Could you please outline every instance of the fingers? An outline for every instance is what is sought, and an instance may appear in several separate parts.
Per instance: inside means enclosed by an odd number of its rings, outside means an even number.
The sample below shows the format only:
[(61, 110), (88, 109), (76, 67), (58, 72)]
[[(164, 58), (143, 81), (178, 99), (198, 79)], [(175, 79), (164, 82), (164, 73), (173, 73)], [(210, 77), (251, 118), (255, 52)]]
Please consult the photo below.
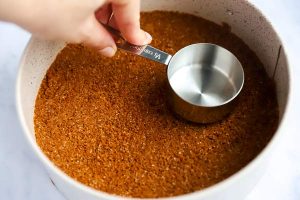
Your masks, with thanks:
[[(106, 24), (109, 22), (110, 25), (120, 30), (123, 36), (131, 43), (138, 45), (143, 45), (147, 44), (151, 42), (152, 38), (149, 34), (144, 31), (140, 29), (140, 0), (111, 0), (109, 4), (104, 5), (96, 11), (94, 15), (90, 16), (86, 22), (81, 28), (82, 38), (83, 43), (96, 48), (99, 49), (100, 53), (106, 56), (110, 57), (114, 55), (116, 51), (116, 45), (112, 37), (106, 30), (99, 22)], [(113, 10), (114, 15), (111, 20), (110, 17)]]
[(117, 48), (115, 43), (112, 37), (106, 30), (97, 20), (93, 14), (91, 17), (89, 17), (85, 24), (81, 27), (80, 26), (82, 42), (87, 45), (94, 47), (94, 48), (99, 49), (99, 52), (105, 56), (110, 57), (112, 57), (115, 53)]
[(152, 39), (151, 35), (144, 31), (140, 29), (140, 1), (138, 0), (112, 0), (112, 8), (114, 12), (114, 19), (118, 28), (126, 39), (128, 41), (131, 43), (138, 45), (144, 45), (150, 43)]
[(115, 18), (113, 14), (112, 7), (111, 3), (106, 5), (103, 6), (105, 7), (102, 7), (95, 12), (95, 17), (96, 15), (97, 20), (103, 24), (105, 24), (110, 26), (118, 30), (119, 30), (118, 26), (116, 24)]
[(110, 4), (106, 4), (104, 5), (98, 9), (95, 13), (95, 15), (98, 21), (104, 24), (109, 24), (107, 23), (111, 20), (110, 19), (112, 12), (112, 5)]

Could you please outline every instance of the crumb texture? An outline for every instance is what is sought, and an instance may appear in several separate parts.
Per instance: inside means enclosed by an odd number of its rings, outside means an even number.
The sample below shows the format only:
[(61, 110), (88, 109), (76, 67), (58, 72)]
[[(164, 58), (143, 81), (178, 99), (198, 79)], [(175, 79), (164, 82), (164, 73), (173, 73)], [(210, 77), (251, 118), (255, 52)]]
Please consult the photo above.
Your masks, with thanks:
[(266, 145), (276, 130), (278, 123), (278, 108), (273, 81), (267, 77), (262, 64), (257, 57), (242, 40), (230, 32), (229, 26), (220, 26), (198, 17), (180, 13), (156, 11), (142, 14), (141, 19), (142, 27), (154, 37), (152, 45), (172, 54), (187, 45), (200, 42), (213, 43), (223, 46), (235, 54), (242, 63), (245, 73), (245, 83), (236, 107), (226, 119), (218, 123), (202, 125), (185, 122), (173, 116), (166, 104), (166, 66), (121, 51), (113, 58), (104, 58), (94, 50), (80, 45), (67, 45), (58, 55), (43, 80), (36, 100), (34, 122), (37, 143), (48, 157), (69, 176), (93, 188), (110, 193), (133, 197), (161, 197), (174, 196), (199, 190), (212, 185), (228, 177), (239, 170), (252, 160)]

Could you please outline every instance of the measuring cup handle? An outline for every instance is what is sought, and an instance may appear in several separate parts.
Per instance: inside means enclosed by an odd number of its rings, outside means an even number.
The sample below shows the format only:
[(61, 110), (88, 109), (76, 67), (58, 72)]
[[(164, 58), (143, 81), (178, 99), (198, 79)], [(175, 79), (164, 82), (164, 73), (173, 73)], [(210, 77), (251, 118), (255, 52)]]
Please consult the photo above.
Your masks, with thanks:
[(103, 26), (113, 35), (116, 41), (116, 44), (118, 48), (143, 57), (163, 64), (168, 65), (172, 57), (171, 55), (167, 53), (153, 47), (149, 45), (143, 45), (141, 46), (132, 44), (128, 42), (124, 39), (119, 31), (109, 26), (104, 24)]

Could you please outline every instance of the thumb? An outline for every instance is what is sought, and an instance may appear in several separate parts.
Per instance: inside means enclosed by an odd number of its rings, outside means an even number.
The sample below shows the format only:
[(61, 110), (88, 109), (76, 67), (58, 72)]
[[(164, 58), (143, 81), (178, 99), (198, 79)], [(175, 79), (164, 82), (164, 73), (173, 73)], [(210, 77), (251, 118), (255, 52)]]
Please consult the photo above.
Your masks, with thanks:
[(92, 15), (81, 28), (81, 32), (82, 36), (83, 37), (82, 42), (87, 45), (95, 48), (98, 49), (101, 54), (108, 57), (112, 57), (115, 53), (117, 49), (114, 39), (112, 37), (106, 30), (97, 20), (95, 16), (96, 15)]
[(116, 24), (124, 37), (127, 40), (131, 43), (138, 45), (143, 45), (148, 44), (151, 42), (152, 38), (150, 34), (144, 31), (140, 28), (140, 1), (138, 0), (132, 1), (134, 0), (126, 0), (120, 1), (116, 0), (112, 0), (113, 4), (112, 5), (114, 13), (114, 19), (116, 22)]

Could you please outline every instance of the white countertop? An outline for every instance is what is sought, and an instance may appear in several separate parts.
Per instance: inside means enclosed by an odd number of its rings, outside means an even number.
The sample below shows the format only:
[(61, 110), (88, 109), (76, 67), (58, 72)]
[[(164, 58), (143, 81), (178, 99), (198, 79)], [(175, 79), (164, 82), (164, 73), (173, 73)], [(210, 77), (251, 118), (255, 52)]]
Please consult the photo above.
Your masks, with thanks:
[[(7, 200), (65, 200), (63, 196), (54, 187), (42, 165), (31, 150), (24, 136), (17, 116), (15, 104), (15, 83), (18, 67), (18, 63), (22, 52), (30, 36), (27, 32), (11, 24), (0, 22), (0, 199)], [(268, 170), (254, 189), (248, 196), (246, 200), (261, 200), (265, 199), (280, 200), (300, 200), (300, 144), (300, 131), (296, 128), (300, 129), (300, 113), (300, 38), (300, 0), (250, 0), (263, 10), (264, 14), (272, 20), (282, 39), (287, 45), (287, 51), (290, 57), (290, 63), (293, 69), (292, 77), (299, 77), (295, 79), (294, 96), (291, 102), (293, 109), (291, 116), (288, 120), (290, 121), (290, 127), (285, 128), (285, 133), (272, 156)]]

